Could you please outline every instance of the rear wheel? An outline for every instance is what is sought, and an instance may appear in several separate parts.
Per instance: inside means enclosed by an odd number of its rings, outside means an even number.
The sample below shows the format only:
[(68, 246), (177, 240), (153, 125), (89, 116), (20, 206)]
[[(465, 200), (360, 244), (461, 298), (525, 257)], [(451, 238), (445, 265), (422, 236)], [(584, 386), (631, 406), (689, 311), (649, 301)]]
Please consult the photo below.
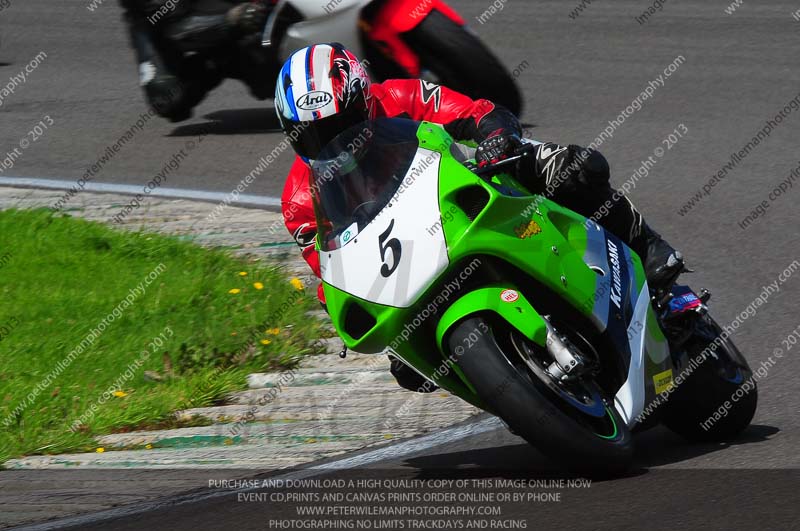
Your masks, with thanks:
[(502, 325), (495, 325), (480, 317), (466, 319), (457, 325), (448, 340), (448, 346), (458, 365), (488, 408), (506, 422), (512, 430), (545, 454), (560, 461), (566, 468), (583, 473), (603, 473), (624, 471), (630, 466), (633, 450), (630, 432), (613, 406), (606, 401), (602, 390), (591, 378), (581, 377), (562, 382), (550, 376), (546, 369), (552, 360), (544, 349), (523, 337), (517, 332)]
[[(697, 360), (699, 364), (684, 381), (680, 383), (670, 397), (664, 413), (663, 422), (667, 427), (690, 441), (697, 442), (720, 441), (733, 438), (747, 428), (756, 412), (758, 391), (752, 372), (743, 355), (712, 318), (706, 315), (699, 318), (697, 330), (686, 346), (689, 358)], [(702, 352), (716, 341), (718, 346), (702, 361)]]
[(432, 72), (440, 84), (474, 98), (484, 98), (503, 106), (519, 117), (522, 110), (522, 98), (514, 79), (508, 71), (476, 35), (463, 26), (457, 24), (438, 11), (433, 10), (422, 22), (403, 36), (409, 47), (418, 55), (423, 68)]

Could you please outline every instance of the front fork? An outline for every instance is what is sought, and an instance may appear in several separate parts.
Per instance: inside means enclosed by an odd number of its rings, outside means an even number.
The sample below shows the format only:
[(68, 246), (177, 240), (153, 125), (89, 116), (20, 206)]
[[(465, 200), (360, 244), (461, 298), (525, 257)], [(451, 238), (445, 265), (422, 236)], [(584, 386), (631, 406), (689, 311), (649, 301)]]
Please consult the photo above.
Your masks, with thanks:
[(547, 333), (546, 348), (554, 360), (547, 369), (548, 373), (557, 380), (568, 380), (571, 376), (582, 374), (587, 368), (587, 364), (581, 355), (576, 352), (578, 350), (571, 343), (556, 330), (545, 316), (545, 320), (547, 327)]
[(551, 324), (547, 316), (540, 315), (519, 291), (505, 285), (492, 285), (472, 291), (463, 296), (447, 309), (439, 321), (436, 332), (437, 341), (441, 352), (447, 355), (444, 341), (448, 330), (461, 320), (478, 313), (493, 313), (528, 339), (546, 349), (553, 359), (547, 369), (548, 373), (556, 380), (567, 380), (591, 368), (589, 363), (579, 354), (579, 350)]

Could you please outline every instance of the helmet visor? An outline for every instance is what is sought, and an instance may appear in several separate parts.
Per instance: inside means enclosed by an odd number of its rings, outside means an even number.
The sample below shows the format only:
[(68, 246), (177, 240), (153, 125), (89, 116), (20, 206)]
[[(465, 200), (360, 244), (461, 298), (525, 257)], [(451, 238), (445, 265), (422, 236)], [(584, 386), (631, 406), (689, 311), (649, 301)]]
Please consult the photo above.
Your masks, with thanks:
[(300, 156), (310, 160), (315, 160), (322, 149), (334, 138), (340, 133), (354, 125), (368, 119), (368, 109), (363, 90), (359, 91), (355, 100), (350, 103), (348, 107), (333, 115), (313, 121), (299, 122), (286, 120), (286, 133), (295, 152)]

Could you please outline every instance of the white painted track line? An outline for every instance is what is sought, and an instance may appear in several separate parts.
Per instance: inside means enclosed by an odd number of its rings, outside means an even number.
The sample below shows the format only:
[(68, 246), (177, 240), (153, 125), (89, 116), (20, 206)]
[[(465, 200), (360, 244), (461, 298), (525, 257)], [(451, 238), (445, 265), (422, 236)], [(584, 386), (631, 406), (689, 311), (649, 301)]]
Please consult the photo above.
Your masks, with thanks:
[[(464, 438), (503, 428), (503, 422), (495, 417), (488, 417), (469, 424), (448, 428), (435, 433), (385, 446), (358, 454), (279, 475), (269, 477), (269, 479), (301, 479), (328, 474), (336, 470), (357, 468), (389, 459), (396, 459), (451, 442), (460, 441)], [(86, 525), (185, 504), (194, 503), (242, 492), (261, 490), (257, 488), (242, 488), (176, 496), (164, 499), (130, 505), (98, 512), (62, 518), (42, 523), (11, 528), (16, 531), (49, 531), (70, 527)]]
[[(210, 202), (222, 202), (229, 199), (232, 194), (228, 193), (160, 187), (149, 192), (147, 196), (205, 201)], [(69, 190), (77, 185), (75, 180), (68, 180), (12, 177), (0, 177), (0, 186), (63, 190)], [(143, 186), (135, 185), (87, 182), (78, 194), (83, 191), (87, 192), (114, 193), (128, 195), (134, 195), (143, 193)], [(247, 194), (239, 194), (238, 197), (229, 200), (230, 205), (246, 206), (276, 207), (280, 206), (280, 198)]]

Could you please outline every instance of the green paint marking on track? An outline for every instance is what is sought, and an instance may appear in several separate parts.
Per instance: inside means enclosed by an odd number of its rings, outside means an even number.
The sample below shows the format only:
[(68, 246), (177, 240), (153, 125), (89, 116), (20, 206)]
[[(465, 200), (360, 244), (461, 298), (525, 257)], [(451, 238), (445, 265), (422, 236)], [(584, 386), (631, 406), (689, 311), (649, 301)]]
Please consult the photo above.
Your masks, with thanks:
[(238, 444), (242, 442), (240, 436), (229, 437), (217, 435), (195, 435), (197, 436), (179, 437), (174, 437), (162, 439), (150, 443), (155, 448), (170, 448), (179, 449), (229, 445)]
[(290, 241), (286, 242), (265, 242), (260, 244), (259, 247), (288, 247), (292, 246), (293, 248), (296, 244), (296, 242)]

